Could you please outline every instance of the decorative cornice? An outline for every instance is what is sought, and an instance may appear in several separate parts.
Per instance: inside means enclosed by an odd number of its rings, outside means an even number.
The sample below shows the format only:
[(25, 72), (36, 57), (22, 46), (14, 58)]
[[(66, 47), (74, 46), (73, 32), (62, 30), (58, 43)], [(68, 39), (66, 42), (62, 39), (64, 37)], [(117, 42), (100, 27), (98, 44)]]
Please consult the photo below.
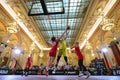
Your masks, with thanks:
[[(112, 1), (106, 0), (98, 0), (94, 1), (90, 4), (94, 3), (94, 5), (88, 6), (91, 8), (87, 8), (91, 10), (90, 12), (88, 9), (89, 13), (88, 11), (88, 15), (86, 19), (86, 21), (85, 19), (83, 23), (85, 24), (81, 27), (83, 27), (82, 32), (80, 29), (81, 33), (80, 31), (78, 35), (79, 35), (79, 39), (78, 37), (77, 39), (80, 43), (85, 44), (86, 42), (90, 37), (94, 31), (95, 30), (96, 30), (97, 27), (96, 24), (99, 25), (98, 23), (100, 23), (102, 19), (102, 16), (106, 15), (106, 12), (108, 13), (108, 11), (107, 11), (105, 12), (106, 9), (110, 10), (107, 8), (113, 4)], [(85, 35), (87, 34), (87, 39)], [(93, 29), (93, 25), (94, 27), (95, 29)], [(82, 46), (83, 48), (83, 45)]]
[(4, 8), (0, 5), (0, 21), (4, 24), (6, 24), (13, 21), (12, 17), (6, 12)]
[[(6, 0), (6, 2), (13, 10), (17, 15), (16, 16), (16, 21), (19, 21), (23, 23), (29, 31), (29, 32), (35, 34), (32, 36), (36, 36), (38, 39), (36, 40), (40, 42), (39, 43), (42, 45), (40, 46), (47, 47), (45, 41), (44, 42), (43, 38), (38, 30), (39, 30), (37, 26), (35, 24), (34, 20), (31, 19), (31, 17), (28, 17), (27, 13), (24, 8), (21, 2), (19, 1), (21, 0)], [(34, 31), (29, 30), (31, 29)]]

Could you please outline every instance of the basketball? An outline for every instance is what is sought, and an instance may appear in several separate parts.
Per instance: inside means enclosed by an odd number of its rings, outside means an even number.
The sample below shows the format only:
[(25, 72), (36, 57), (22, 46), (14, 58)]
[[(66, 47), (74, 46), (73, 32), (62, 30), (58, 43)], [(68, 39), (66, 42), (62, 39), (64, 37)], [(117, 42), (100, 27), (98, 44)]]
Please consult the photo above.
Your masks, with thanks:
[(70, 28), (70, 26), (67, 26), (68, 31)]

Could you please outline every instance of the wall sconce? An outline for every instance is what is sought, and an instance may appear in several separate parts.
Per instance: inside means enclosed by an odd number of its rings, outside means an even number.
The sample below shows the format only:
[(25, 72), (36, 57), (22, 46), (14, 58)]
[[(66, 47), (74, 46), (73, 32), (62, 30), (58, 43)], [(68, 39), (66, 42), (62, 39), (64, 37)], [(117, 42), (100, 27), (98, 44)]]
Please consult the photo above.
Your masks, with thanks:
[(92, 48), (90, 43), (89, 42), (88, 40), (86, 43), (86, 47), (87, 49), (91, 49)]
[(42, 58), (44, 56), (43, 52), (42, 54), (41, 52), (39, 56)]
[(35, 43), (33, 41), (32, 44), (30, 46), (31, 51), (35, 49)]
[(43, 52), (43, 51), (42, 49), (39, 55), (41, 59), (44, 55)]
[(101, 51), (101, 52), (106, 53), (108, 52), (108, 46), (102, 46)]
[(93, 53), (90, 55), (95, 56), (95, 54)]

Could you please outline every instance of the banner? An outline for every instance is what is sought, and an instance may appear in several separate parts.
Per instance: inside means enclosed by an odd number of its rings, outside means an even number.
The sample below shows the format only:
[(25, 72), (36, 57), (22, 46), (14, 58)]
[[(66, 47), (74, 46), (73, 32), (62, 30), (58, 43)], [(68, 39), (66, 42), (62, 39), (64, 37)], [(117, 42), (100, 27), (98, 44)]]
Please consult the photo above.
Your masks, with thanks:
[(76, 70), (72, 71), (69, 71), (65, 70), (67, 71), (56, 70), (54, 73), (51, 69), (51, 71), (49, 71), (49, 75), (78, 75), (79, 73), (80, 72)]
[(112, 69), (112, 74), (115, 75), (120, 75), (120, 69)]
[[(29, 71), (25, 70), (26, 71), (20, 70), (16, 70), (12, 71), (14, 70), (4, 69), (0, 69), (0, 75), (21, 75), (26, 72), (27, 72), (28, 75), (45, 75), (45, 74), (44, 70), (43, 72), (39, 72), (38, 70), (27, 70)], [(49, 75), (78, 75), (79, 73), (80, 72), (76, 70), (72, 71), (70, 71), (64, 70), (66, 71), (56, 70), (54, 73), (53, 70), (50, 70), (49, 73)]]
[(16, 70), (15, 74), (18, 75), (20, 75), (24, 73), (22, 72), (27, 72), (29, 76), (30, 75), (37, 75), (37, 70), (32, 70), (26, 71), (20, 70)]
[(9, 74), (9, 70), (7, 69), (0, 69), (0, 75), (8, 75)]

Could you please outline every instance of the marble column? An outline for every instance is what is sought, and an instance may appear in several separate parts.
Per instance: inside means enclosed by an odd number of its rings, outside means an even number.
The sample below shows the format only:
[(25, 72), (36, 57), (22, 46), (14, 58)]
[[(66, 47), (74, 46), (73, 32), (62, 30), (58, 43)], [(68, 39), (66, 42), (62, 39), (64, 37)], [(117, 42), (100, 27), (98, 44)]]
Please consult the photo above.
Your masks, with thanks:
[(114, 41), (110, 43), (110, 46), (113, 52), (113, 54), (115, 58), (118, 65), (119, 67), (120, 65), (120, 51), (118, 47)]

